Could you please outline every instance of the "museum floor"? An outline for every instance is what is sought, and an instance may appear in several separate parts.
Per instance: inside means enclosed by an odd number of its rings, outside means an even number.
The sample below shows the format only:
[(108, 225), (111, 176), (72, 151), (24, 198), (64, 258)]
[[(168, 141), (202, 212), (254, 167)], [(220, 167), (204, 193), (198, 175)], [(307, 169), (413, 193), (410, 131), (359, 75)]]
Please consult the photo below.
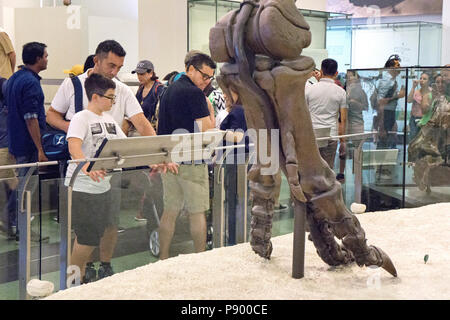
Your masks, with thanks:
[[(119, 232), (117, 245), (112, 263), (116, 273), (159, 262), (158, 258), (150, 253), (147, 231), (146, 222), (139, 222), (134, 219), (138, 211), (139, 195), (136, 194), (137, 186), (132, 184), (122, 189), (122, 207), (120, 221), (120, 226), (124, 232)], [(36, 278), (38, 274), (42, 275), (41, 279), (50, 281), (55, 284), (55, 291), (59, 290), (59, 255), (60, 227), (55, 218), (55, 210), (45, 210), (45, 204), (40, 218), (38, 215), (32, 222), (32, 230), (38, 232), (41, 225), (42, 235), (49, 236), (49, 241), (41, 244), (32, 242), (31, 263), (31, 278)], [(364, 182), (362, 196), (367, 198), (363, 202), (369, 205), (368, 211), (386, 210), (401, 207), (402, 191), (402, 167), (394, 168), (391, 180), (376, 180), (374, 167), (363, 171), (363, 178)], [(0, 300), (19, 299), (18, 268), (18, 242), (7, 240), (2, 233), (0, 237)], [(280, 202), (289, 206), (287, 210), (275, 212), (272, 233), (273, 238), (291, 233), (293, 229), (293, 212), (289, 205), (289, 189), (285, 178), (283, 175), (280, 198)], [(405, 189), (405, 207), (421, 206), (432, 203), (445, 201), (449, 193), (448, 188), (433, 188), (432, 194), (428, 195), (420, 191), (414, 186)], [(193, 245), (187, 230), (176, 233), (172, 246), (171, 256), (183, 255), (193, 253)], [(355, 185), (351, 159), (346, 160), (346, 180), (343, 186), (343, 195), (348, 208), (354, 200)], [(382, 245), (385, 240), (380, 241), (375, 233), (367, 232), (367, 236), (369, 242), (378, 244), (384, 249), (390, 247)], [(396, 219), (397, 211), (387, 211), (376, 215), (388, 220), (389, 216)], [(368, 226), (362, 225), (368, 231), (372, 226), (372, 220), (364, 214), (359, 216), (362, 222), (367, 220)], [(405, 228), (404, 234), (409, 233), (408, 217), (403, 214), (405, 220), (401, 225)], [(326, 265), (321, 265), (320, 270), (327, 271)], [(42, 257), (41, 263), (38, 263), (38, 257)], [(335, 170), (339, 167), (337, 159)], [(427, 220), (427, 227), (432, 228)], [(383, 233), (383, 237), (391, 236)], [(233, 250), (245, 250), (243, 249), (229, 249)], [(38, 225), (41, 218), (42, 224)], [(440, 225), (440, 220), (435, 222)], [(393, 235), (398, 231), (393, 230)], [(383, 224), (378, 227), (384, 228)]]
[(450, 228), (450, 204), (444, 203), (418, 208), (366, 213), (358, 216), (367, 236), (369, 244), (379, 246), (391, 257), (399, 273), (396, 279), (380, 268), (359, 267), (355, 264), (345, 267), (331, 268), (318, 257), (312, 242), (306, 241), (305, 276), (302, 280), (291, 278), (292, 266), (292, 233), (273, 238), (273, 252), (270, 260), (265, 260), (254, 254), (248, 244), (216, 249), (198, 254), (181, 255), (177, 257), (151, 264), (89, 284), (58, 292), (48, 299), (168, 299), (253, 300), (334, 299), (338, 300), (369, 299), (393, 299), (450, 299), (450, 274), (448, 268), (450, 261), (448, 232)]

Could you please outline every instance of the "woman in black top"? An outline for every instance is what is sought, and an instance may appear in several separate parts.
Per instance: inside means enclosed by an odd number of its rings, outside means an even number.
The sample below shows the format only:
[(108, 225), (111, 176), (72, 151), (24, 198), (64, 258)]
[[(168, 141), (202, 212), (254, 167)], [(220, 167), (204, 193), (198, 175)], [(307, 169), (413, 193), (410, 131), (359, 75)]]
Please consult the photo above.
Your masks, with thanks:
[[(154, 70), (153, 64), (147, 60), (143, 60), (138, 63), (136, 68), (132, 73), (137, 75), (140, 85), (136, 95), (136, 97), (141, 106), (145, 116), (150, 121), (156, 132), (157, 114), (156, 110), (159, 99), (164, 91), (165, 87), (158, 79)], [(122, 129), (128, 135), (129, 132), (134, 130), (130, 122), (126, 121)]]

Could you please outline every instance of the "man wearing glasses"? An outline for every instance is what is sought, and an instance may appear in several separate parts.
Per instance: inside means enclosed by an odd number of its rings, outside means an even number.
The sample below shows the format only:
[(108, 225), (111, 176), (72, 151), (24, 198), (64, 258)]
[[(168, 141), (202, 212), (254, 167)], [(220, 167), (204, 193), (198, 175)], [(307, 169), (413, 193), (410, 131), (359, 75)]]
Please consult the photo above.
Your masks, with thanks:
[[(163, 96), (160, 105), (158, 129), (158, 135), (170, 135), (180, 133), (189, 133), (202, 132), (215, 128), (214, 111), (212, 105), (208, 103), (203, 91), (213, 79), (216, 65), (208, 55), (200, 53), (190, 58), (186, 65), (186, 74), (181, 76), (179, 80), (170, 85)], [(206, 246), (206, 220), (205, 213), (209, 208), (209, 186), (207, 164), (183, 164), (179, 167), (178, 175), (170, 173), (162, 176), (164, 191), (164, 211), (161, 218), (159, 230), (160, 250), (160, 260), (169, 258), (170, 245), (174, 234), (176, 218), (182, 209), (186, 210), (189, 216), (190, 230), (196, 252), (204, 251)]]
[[(95, 66), (78, 77), (82, 87), (83, 93), (83, 107), (85, 110), (88, 104), (88, 99), (84, 85), (87, 78), (92, 74), (99, 74), (111, 80), (113, 80), (116, 86), (114, 100), (111, 96), (104, 97), (112, 100), (113, 104), (111, 110), (104, 113), (113, 117), (116, 122), (122, 127), (125, 116), (129, 119), (137, 130), (142, 136), (151, 136), (156, 134), (149, 121), (145, 117), (143, 111), (134, 94), (129, 87), (116, 79), (116, 77), (123, 65), (126, 53), (122, 46), (117, 42), (113, 40), (106, 40), (99, 44), (96, 50), (94, 60)], [(101, 278), (112, 275), (114, 273), (110, 263), (112, 258), (117, 241), (121, 195), (121, 178), (120, 173), (115, 173), (111, 181), (112, 191), (111, 208), (111, 212), (108, 223), (100, 243), (100, 259), (101, 263), (98, 273), (98, 277)], [(47, 113), (47, 123), (56, 128), (67, 132), (71, 120), (75, 114), (75, 90), (71, 79), (67, 78), (59, 88), (55, 96)], [(86, 281), (95, 281), (97, 277), (93, 264), (89, 263), (86, 269)]]

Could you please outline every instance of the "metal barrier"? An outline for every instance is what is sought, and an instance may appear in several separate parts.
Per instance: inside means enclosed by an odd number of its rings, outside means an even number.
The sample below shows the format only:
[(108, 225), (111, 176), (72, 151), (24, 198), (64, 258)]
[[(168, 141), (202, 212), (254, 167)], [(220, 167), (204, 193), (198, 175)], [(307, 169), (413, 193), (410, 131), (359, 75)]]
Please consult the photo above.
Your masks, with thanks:
[[(28, 168), (26, 175), (21, 177), (18, 189), (18, 224), (21, 231), (19, 246), (19, 293), (20, 299), (29, 299), (25, 288), (30, 279), (30, 245), (31, 191), (27, 187), (30, 179), (35, 171), (42, 167), (60, 165), (56, 160), (48, 162), (0, 166), (0, 170)], [(67, 211), (61, 210), (67, 214), (60, 214), (61, 235), (60, 248), (60, 289), (66, 288), (67, 268), (70, 264), (71, 240), (71, 189), (78, 173), (86, 162), (98, 162), (115, 160), (119, 162), (128, 159), (139, 157), (157, 156), (167, 153), (156, 153), (144, 155), (108, 157), (104, 158), (90, 158), (68, 161), (68, 163), (78, 163), (77, 170), (73, 175), (66, 195), (63, 191), (60, 195), (68, 196)], [(214, 247), (221, 247), (225, 245), (224, 239), (225, 231), (225, 220), (226, 214), (224, 204), (225, 199), (224, 180), (224, 161), (216, 161), (220, 165), (215, 168), (214, 175), (214, 195), (212, 212), (213, 216), (213, 239)], [(236, 214), (242, 217), (240, 225), (236, 220), (236, 237), (237, 243), (247, 242), (247, 222), (248, 218), (247, 201), (247, 174), (248, 166), (255, 154), (251, 153), (243, 166), (239, 166), (237, 177), (237, 190), (238, 204)], [(324, 137), (317, 138), (317, 141), (327, 141), (331, 139), (350, 138), (358, 138), (359, 144), (354, 153), (355, 183), (355, 202), (361, 202), (362, 174), (362, 146), (367, 139), (378, 133), (376, 132), (368, 132), (366, 133)], [(215, 148), (216, 151), (225, 150), (223, 159), (232, 151), (246, 145), (237, 145)]]

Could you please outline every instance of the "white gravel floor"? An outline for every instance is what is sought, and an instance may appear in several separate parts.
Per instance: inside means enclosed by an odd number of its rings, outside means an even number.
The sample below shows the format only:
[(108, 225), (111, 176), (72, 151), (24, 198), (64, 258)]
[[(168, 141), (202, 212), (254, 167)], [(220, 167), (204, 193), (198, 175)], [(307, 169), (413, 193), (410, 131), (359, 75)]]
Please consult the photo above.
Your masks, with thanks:
[[(450, 202), (418, 208), (369, 213), (357, 215), (365, 231), (369, 243), (381, 247), (391, 257), (398, 271), (398, 278), (394, 278), (382, 269), (361, 268), (354, 264), (347, 267), (331, 268), (318, 257), (311, 241), (306, 242), (306, 254), (305, 278), (298, 280), (291, 278), (292, 264), (292, 234), (273, 238), (274, 249), (270, 262), (262, 259), (252, 252), (249, 244), (243, 244), (232, 247), (216, 249), (198, 254), (181, 255), (167, 260), (154, 263), (95, 282), (55, 293), (46, 299), (195, 299), (235, 299), (280, 299), (284, 300), (301, 299), (450, 299)], [(424, 262), (424, 255), (429, 255), (428, 263)]]

